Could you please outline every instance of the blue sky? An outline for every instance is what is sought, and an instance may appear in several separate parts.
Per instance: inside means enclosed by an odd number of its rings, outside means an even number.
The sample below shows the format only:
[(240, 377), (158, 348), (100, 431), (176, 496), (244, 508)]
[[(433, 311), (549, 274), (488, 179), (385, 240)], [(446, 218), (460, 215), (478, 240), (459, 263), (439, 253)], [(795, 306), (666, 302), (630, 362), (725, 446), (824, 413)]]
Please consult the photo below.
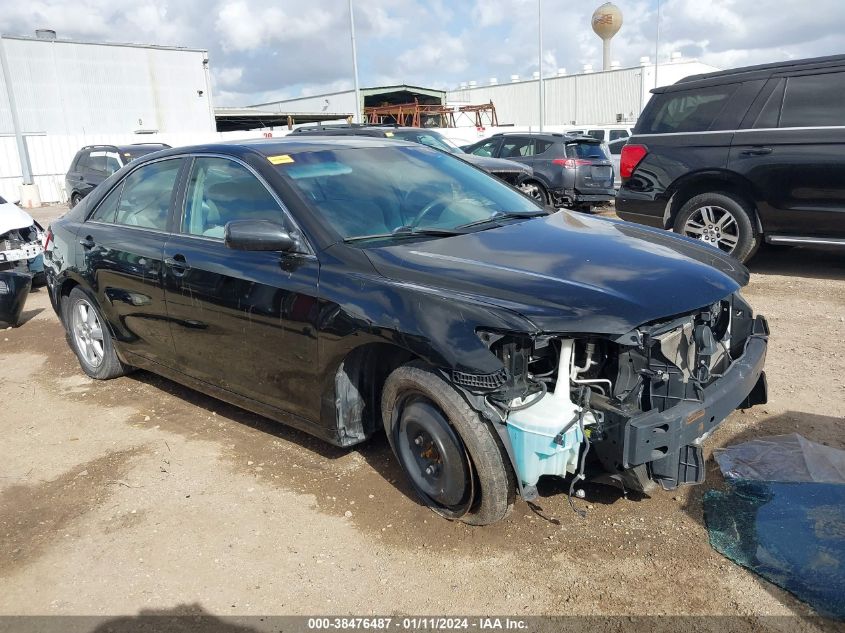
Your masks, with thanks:
[[(27, 34), (41, 27), (56, 29), (62, 38), (135, 42), (208, 48), (217, 105), (245, 105), (281, 98), (345, 89), (351, 86), (351, 59), (346, 0), (73, 0), (0, 0), (4, 33)], [(355, 0), (361, 85), (369, 86), (403, 82), (445, 89), (471, 79), (485, 84), (491, 76), (503, 81), (515, 74), (528, 78), (537, 68), (537, 0)], [(845, 52), (841, 35), (845, 30), (845, 2), (838, 0), (799, 1), (795, 0), (663, 0), (662, 9), (660, 58), (667, 58), (672, 51), (722, 67)], [(565, 67), (571, 74), (589, 62), (597, 68), (601, 65), (601, 45), (590, 26), (590, 17), (600, 0), (542, 0), (544, 19), (544, 73)], [(654, 56), (655, 0), (616, 0), (624, 15), (624, 25), (614, 41), (613, 57), (625, 66), (635, 65), (641, 56)]]

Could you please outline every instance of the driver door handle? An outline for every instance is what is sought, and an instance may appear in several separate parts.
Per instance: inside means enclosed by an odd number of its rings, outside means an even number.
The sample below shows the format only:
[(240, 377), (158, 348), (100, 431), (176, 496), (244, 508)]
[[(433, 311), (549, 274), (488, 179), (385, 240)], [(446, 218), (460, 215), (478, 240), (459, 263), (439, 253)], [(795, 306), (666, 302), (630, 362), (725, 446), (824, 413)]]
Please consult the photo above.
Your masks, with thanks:
[(164, 258), (164, 264), (169, 268), (170, 268), (173, 275), (179, 277), (183, 276), (190, 268), (184, 256), (185, 255), (177, 254), (172, 257)]

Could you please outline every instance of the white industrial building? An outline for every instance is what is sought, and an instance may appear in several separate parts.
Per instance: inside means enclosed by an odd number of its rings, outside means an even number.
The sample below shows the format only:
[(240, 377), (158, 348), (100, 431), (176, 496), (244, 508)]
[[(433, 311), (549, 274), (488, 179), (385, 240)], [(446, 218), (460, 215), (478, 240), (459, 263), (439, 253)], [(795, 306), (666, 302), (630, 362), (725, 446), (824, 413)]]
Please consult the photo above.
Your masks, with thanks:
[[(561, 68), (554, 77), (544, 77), (545, 101), (544, 126), (596, 125), (635, 121), (650, 97), (650, 90), (657, 86), (669, 85), (686, 76), (720, 70), (693, 59), (683, 59), (674, 54), (672, 60), (655, 66), (648, 58), (642, 58), (639, 66), (628, 68), (615, 67), (605, 71), (594, 71), (588, 66), (578, 74), (568, 74)], [(443, 96), (442, 104), (456, 106), (493, 102), (500, 126), (536, 127), (539, 123), (539, 78), (523, 80), (513, 75), (509, 81), (500, 83), (497, 79), (489, 79), (484, 86), (470, 80), (454, 90), (442, 91), (410, 86), (395, 86), (361, 89), (361, 107), (379, 104), (385, 92), (406, 93), (406, 103), (422, 95)], [(355, 112), (355, 93), (351, 90), (306, 96), (250, 106), (265, 111), (334, 113), (337, 118), (344, 118)], [(456, 126), (474, 126), (472, 118), (458, 116)]]
[(92, 42), (58, 39), (53, 31), (42, 30), (34, 37), (3, 35), (0, 39), (0, 193), (6, 199), (32, 203), (64, 201), (64, 175), (76, 151), (85, 144), (110, 143), (167, 142), (173, 144), (181, 139), (207, 140), (216, 130), (207, 54), (204, 50), (176, 47)]
[(216, 131), (206, 50), (131, 44), (100, 43), (54, 39), (49, 31), (45, 37), (26, 37), (5, 35), (1, 37), (3, 71), (0, 83), (0, 134), (11, 134), (15, 132), (10, 110), (10, 90), (16, 107), (20, 130), (26, 134), (75, 134), (180, 132), (181, 133)]
[[(642, 58), (639, 66), (628, 68), (613, 67), (609, 70), (593, 72), (592, 67), (587, 66), (579, 74), (567, 74), (565, 69), (560, 69), (555, 76), (544, 78), (544, 126), (606, 124), (635, 121), (649, 99), (652, 88), (673, 84), (686, 76), (715, 71), (719, 69), (692, 59), (683, 59), (674, 54), (671, 61), (656, 66), (647, 58)], [(468, 82), (456, 90), (447, 91), (448, 104), (460, 105), (494, 102), (499, 124), (535, 127), (539, 125), (539, 78), (521, 80), (515, 75), (506, 83), (499, 83), (497, 79), (489, 79), (486, 86)]]

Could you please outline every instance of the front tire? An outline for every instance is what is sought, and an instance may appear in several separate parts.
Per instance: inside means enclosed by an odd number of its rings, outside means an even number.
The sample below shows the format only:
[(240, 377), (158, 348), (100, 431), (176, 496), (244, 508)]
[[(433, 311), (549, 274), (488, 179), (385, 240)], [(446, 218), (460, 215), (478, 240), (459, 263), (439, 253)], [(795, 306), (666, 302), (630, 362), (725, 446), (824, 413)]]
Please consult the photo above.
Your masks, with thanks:
[(734, 256), (742, 262), (747, 262), (756, 252), (760, 245), (761, 240), (755, 229), (753, 208), (744, 201), (728, 193), (713, 192), (701, 194), (692, 198), (683, 205), (675, 220), (674, 227), (675, 232), (701, 241)]
[(78, 193), (73, 193), (70, 200), (70, 208), (74, 208), (75, 207), (81, 202), (82, 198), (80, 194)]
[(418, 364), (410, 364), (398, 368), (387, 378), (382, 395), (382, 411), (385, 429), (393, 450), (416, 492), (428, 507), (445, 518), (460, 520), (471, 525), (487, 525), (499, 521), (508, 514), (514, 499), (515, 482), (511, 470), (495, 437), (495, 432), (468, 404), (454, 388), (433, 371)]
[(107, 324), (95, 302), (78, 287), (73, 289), (63, 303), (63, 314), (70, 344), (79, 361), (81, 367), (86, 374), (94, 379), (105, 380), (124, 375), (128, 371), (118, 358), (115, 351), (112, 337)]

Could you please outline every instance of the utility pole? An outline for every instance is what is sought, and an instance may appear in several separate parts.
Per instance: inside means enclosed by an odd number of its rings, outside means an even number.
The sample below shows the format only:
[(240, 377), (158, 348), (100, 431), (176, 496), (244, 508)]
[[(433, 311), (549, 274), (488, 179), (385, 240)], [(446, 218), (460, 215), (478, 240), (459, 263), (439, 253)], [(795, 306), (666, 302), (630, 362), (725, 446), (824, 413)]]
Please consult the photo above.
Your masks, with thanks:
[(32, 172), (28, 150), (21, 128), (16, 103), (15, 95), (4, 44), (0, 37), (0, 62), (5, 83), (12, 124), (16, 140), (21, 168), (23, 185), (33, 185), (33, 180)]
[(659, 48), (660, 26), (660, 0), (657, 0), (657, 10), (656, 29), (655, 48), (654, 77), (654, 87), (657, 88), (658, 86), (657, 74), (658, 72), (658, 56)]
[(353, 0), (349, 0), (348, 4), (352, 54), (354, 81), (355, 103), (355, 123), (362, 123), (362, 118), (361, 97), (359, 83), (357, 55), (357, 49), (354, 20)]
[(543, 43), (542, 0), (538, 0), (538, 45), (539, 67), (539, 76), (538, 81), (539, 87), (539, 131), (542, 132), (544, 127), (544, 91), (543, 68)]

